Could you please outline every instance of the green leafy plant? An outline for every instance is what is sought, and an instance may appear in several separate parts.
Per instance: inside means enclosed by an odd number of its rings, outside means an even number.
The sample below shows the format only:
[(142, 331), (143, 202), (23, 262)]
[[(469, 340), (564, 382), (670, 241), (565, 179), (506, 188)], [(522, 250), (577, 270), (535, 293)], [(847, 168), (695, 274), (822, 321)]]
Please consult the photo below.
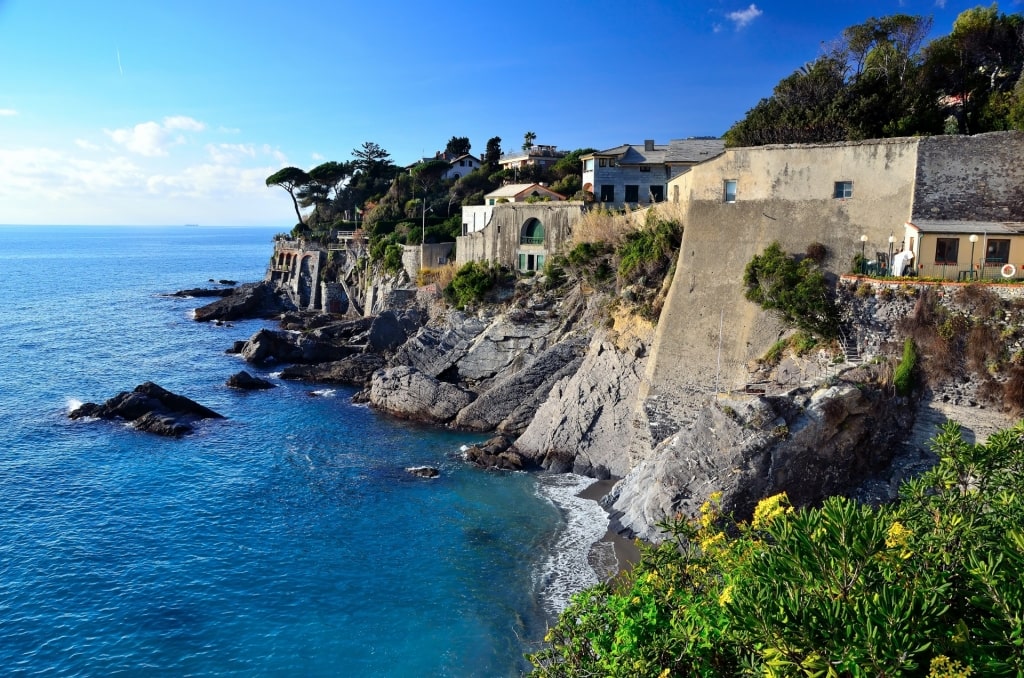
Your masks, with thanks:
[(902, 396), (907, 396), (912, 392), (916, 375), (915, 371), (917, 366), (918, 358), (917, 348), (912, 338), (908, 338), (904, 341), (903, 354), (902, 359), (897, 366), (893, 375), (893, 381), (894, 387), (897, 393)]
[(747, 299), (759, 304), (763, 309), (774, 312), (786, 323), (825, 339), (831, 339), (837, 336), (839, 324), (838, 312), (835, 305), (832, 292), (823, 274), (812, 260), (806, 258), (798, 262), (795, 258), (785, 254), (778, 242), (773, 242), (759, 255), (755, 255), (747, 265), (744, 274), (745, 295)]
[(546, 637), (547, 646), (529, 657), (537, 676), (886, 676), (1021, 675), (1024, 671), (1024, 588), (1018, 584), (1024, 556), (1024, 424), (992, 435), (985, 444), (966, 443), (957, 424), (947, 423), (932, 443), (940, 461), (936, 467), (902, 486), (897, 504), (874, 508), (837, 496), (818, 507), (794, 509), (783, 493), (761, 500), (748, 520), (737, 521), (722, 511), (721, 496), (712, 495), (696, 517), (677, 516), (661, 524), (667, 538), (657, 547), (643, 547), (640, 561), (630, 573), (576, 595)]
[(455, 274), (451, 282), (444, 288), (444, 296), (457, 307), (461, 309), (472, 303), (481, 301), (489, 290), (495, 285), (500, 274), (500, 267), (492, 267), (488, 263), (471, 261), (462, 266)]

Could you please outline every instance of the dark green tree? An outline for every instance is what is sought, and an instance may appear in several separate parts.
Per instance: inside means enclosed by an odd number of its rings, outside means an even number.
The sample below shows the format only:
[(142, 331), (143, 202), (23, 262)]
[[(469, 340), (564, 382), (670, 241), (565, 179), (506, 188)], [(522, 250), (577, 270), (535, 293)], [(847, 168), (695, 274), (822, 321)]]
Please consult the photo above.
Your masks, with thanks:
[(460, 137), (452, 136), (449, 140), (446, 146), (446, 152), (454, 157), (458, 157), (469, 153), (471, 148), (469, 137)]
[(297, 219), (297, 223), (301, 224), (303, 220), (299, 205), (298, 194), (300, 190), (310, 182), (310, 176), (304, 171), (295, 167), (286, 167), (273, 174), (266, 179), (266, 186), (276, 186), (280, 187), (288, 192), (292, 199)]
[(497, 168), (500, 157), (502, 153), (501, 148), (501, 138), (496, 136), (488, 140), (485, 153), (482, 161), (492, 172)]

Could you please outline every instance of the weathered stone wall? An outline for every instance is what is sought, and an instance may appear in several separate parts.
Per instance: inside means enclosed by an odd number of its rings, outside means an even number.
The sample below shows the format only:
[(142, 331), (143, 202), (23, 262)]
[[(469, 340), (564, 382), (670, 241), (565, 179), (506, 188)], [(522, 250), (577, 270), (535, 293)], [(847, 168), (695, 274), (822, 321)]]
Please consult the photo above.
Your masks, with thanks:
[[(788, 252), (803, 253), (811, 242), (823, 243), (830, 254), (824, 266), (835, 274), (848, 271), (852, 257), (860, 252), (860, 234), (867, 234), (870, 248), (881, 249), (891, 232), (900, 229), (911, 213), (917, 139), (895, 139), (882, 142), (730, 149), (723, 155), (693, 168), (673, 182), (680, 186), (684, 233), (674, 280), (661, 317), (641, 391), (636, 444), (649, 447), (689, 422), (687, 413), (715, 392), (742, 388), (748, 379), (748, 363), (761, 356), (779, 337), (784, 327), (743, 296), (742, 277), (747, 262), (775, 240)], [(832, 198), (835, 181), (853, 181), (853, 198), (842, 200)], [(723, 181), (737, 180), (737, 202), (723, 202)]]
[(487, 226), (481, 231), (457, 238), (456, 251), (456, 264), (461, 266), (469, 261), (493, 261), (506, 266), (514, 267), (518, 266), (518, 257), (523, 226), (531, 219), (537, 218), (544, 226), (544, 244), (530, 249), (531, 253), (550, 254), (557, 252), (571, 238), (572, 226), (582, 217), (582, 202), (545, 202), (541, 203), (511, 203), (495, 205), (493, 214)]
[(1017, 222), (1024, 220), (1024, 131), (991, 133), (972, 136), (944, 136), (921, 139), (918, 150), (917, 185), (911, 219)]

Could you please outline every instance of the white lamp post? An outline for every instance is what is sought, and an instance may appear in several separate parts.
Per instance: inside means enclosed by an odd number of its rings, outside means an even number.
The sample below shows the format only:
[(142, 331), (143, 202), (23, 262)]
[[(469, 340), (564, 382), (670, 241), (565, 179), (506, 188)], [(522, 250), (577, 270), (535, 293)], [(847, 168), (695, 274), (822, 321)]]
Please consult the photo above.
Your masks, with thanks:
[(978, 240), (977, 234), (973, 234), (969, 236), (969, 240), (972, 246), (970, 263), (971, 277), (973, 280), (974, 276), (974, 263), (975, 245)]
[(866, 267), (865, 248), (868, 237), (864, 233), (860, 238), (862, 249), (861, 273), (863, 276), (866, 272)]
[(892, 268), (893, 252), (895, 239), (892, 232), (888, 238), (888, 243), (889, 249), (888, 253), (887, 270), (888, 275), (892, 276)]

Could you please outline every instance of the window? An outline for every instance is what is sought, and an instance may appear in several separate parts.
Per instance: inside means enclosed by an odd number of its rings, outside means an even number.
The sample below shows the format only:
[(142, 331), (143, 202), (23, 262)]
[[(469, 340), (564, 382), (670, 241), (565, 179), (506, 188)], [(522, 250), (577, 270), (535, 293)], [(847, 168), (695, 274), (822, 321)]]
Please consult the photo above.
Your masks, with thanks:
[(664, 201), (664, 187), (660, 185), (650, 185), (649, 190), (650, 202), (660, 202)]
[(847, 199), (852, 197), (853, 187), (853, 181), (839, 181), (834, 183), (834, 198), (839, 199)]
[(614, 185), (601, 185), (600, 192), (600, 202), (615, 202), (615, 196)]
[(584, 165), (584, 171), (592, 171), (594, 168), (594, 159), (587, 159), (583, 161)]
[(728, 203), (732, 203), (736, 202), (737, 188), (737, 180), (724, 180), (724, 202)]
[(531, 218), (526, 221), (522, 227), (520, 244), (527, 245), (542, 245), (544, 242), (545, 231), (542, 223), (537, 218)]
[(936, 238), (935, 264), (942, 265), (956, 265), (958, 261), (958, 254), (959, 238)]
[(466, 160), (461, 160), (460, 159), (459, 164), (461, 167), (465, 167)]
[(627, 203), (639, 203), (639, 185), (625, 185), (625, 196), (624, 201)]
[(600, 158), (599, 161), (599, 167), (606, 167), (607, 165), (607, 160), (604, 158)]
[(1004, 264), (1009, 263), (1010, 239), (991, 239), (987, 241), (986, 250), (986, 255), (985, 264)]
[(640, 166), (639, 171), (642, 172), (650, 172), (651, 170), (650, 166)]

